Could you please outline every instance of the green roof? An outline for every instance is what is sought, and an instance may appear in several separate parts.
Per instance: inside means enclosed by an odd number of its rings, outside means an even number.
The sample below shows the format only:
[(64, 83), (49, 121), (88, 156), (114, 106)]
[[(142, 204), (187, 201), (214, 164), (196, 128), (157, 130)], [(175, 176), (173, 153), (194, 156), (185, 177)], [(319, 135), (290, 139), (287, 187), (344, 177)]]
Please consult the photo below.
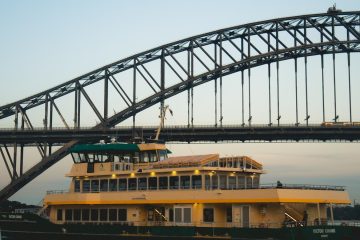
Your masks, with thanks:
[(119, 143), (112, 143), (110, 144), (80, 144), (73, 146), (70, 150), (71, 153), (75, 153), (94, 152), (98, 153), (105, 152), (139, 152), (140, 150), (137, 144)]

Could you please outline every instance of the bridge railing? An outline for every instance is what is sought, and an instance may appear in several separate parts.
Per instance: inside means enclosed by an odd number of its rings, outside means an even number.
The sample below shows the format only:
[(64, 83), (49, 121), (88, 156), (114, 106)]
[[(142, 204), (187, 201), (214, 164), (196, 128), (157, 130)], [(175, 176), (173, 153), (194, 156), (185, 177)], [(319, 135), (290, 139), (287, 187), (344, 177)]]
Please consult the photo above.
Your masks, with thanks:
[[(221, 126), (220, 125), (216, 126), (208, 124), (192, 125), (193, 126), (183, 125), (165, 125), (163, 130), (170, 129), (198, 128), (202, 129), (211, 128), (211, 129), (215, 128), (219, 129), (238, 128), (279, 128), (283, 127), (290, 128), (288, 127), (301, 128), (321, 127), (324, 128), (351, 128), (355, 127), (356, 128), (360, 128), (360, 123), (351, 125), (347, 124), (339, 124), (325, 125), (322, 123), (314, 124), (316, 123), (312, 124), (304, 125), (298, 124), (299, 125), (291, 124), (270, 125), (268, 124), (250, 124), (252, 125), (244, 124), (246, 125), (238, 124), (225, 124)], [(92, 127), (82, 126), (81, 128), (71, 127), (68, 128), (64, 127), (54, 127), (46, 129), (42, 127), (33, 127), (32, 129), (26, 128), (22, 129), (18, 128), (19, 129), (11, 128), (0, 128), (0, 131), (7, 131), (11, 132), (16, 131), (60, 131), (64, 130), (73, 131), (89, 130), (100, 131), (103, 129), (95, 129)], [(157, 129), (159, 126), (153, 126), (138, 126), (134, 129)], [(133, 129), (133, 126), (117, 126), (110, 129), (117, 129), (121, 130), (124, 129), (128, 130), (129, 129)]]

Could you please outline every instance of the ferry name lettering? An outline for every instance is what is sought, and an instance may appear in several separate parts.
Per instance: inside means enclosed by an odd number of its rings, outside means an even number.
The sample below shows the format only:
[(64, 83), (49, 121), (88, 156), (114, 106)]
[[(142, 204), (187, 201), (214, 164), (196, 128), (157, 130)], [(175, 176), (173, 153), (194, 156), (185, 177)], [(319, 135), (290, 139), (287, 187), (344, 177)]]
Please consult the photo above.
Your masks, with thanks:
[(331, 233), (336, 233), (336, 229), (313, 229), (313, 233), (316, 234)]
[(20, 219), (23, 217), (20, 215), (8, 215), (8, 218), (11, 219)]
[(313, 233), (315, 233), (319, 234), (324, 233), (324, 229), (313, 229)]

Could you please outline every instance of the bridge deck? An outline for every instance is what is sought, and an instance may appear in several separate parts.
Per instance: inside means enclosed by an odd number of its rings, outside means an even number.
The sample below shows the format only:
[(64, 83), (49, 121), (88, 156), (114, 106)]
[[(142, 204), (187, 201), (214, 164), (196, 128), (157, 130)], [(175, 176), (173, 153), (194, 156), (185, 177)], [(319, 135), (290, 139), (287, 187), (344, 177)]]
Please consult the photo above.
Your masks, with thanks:
[[(341, 140), (350, 141), (356, 141), (360, 140), (360, 126), (329, 126), (311, 125), (305, 126), (283, 125), (278, 126), (256, 125), (249, 126), (233, 125), (225, 125), (221, 127), (217, 127), (206, 125), (201, 126), (195, 125), (190, 127), (182, 125), (180, 126), (168, 126), (162, 129), (161, 135), (161, 139), (167, 142), (210, 142), (233, 141), (337, 141)], [(82, 142), (97, 142), (100, 140), (110, 140), (110, 138), (115, 137), (120, 141), (130, 141), (131, 136), (136, 136), (145, 139), (154, 138), (156, 127), (148, 127), (124, 127), (105, 129), (96, 129), (90, 128), (74, 129), (58, 128), (50, 130), (43, 129), (23, 130), (4, 129), (0, 130), (0, 143), (4, 143), (8, 144), (12, 142), (27, 145), (32, 145), (40, 142), (59, 145), (74, 140), (78, 140)]]

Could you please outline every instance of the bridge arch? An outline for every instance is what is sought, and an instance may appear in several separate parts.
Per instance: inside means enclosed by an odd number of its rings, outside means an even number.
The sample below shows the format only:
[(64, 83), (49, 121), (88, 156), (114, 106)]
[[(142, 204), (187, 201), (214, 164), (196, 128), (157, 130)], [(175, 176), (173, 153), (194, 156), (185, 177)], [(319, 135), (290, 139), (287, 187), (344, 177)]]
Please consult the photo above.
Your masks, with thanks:
[[(220, 79), (224, 76), (256, 67), (286, 60), (318, 55), (360, 52), (360, 31), (356, 29), (360, 24), (360, 11), (356, 12), (343, 12), (307, 15), (275, 19), (242, 25), (206, 33), (168, 44), (146, 51), (110, 64), (50, 89), (21, 100), (0, 107), (0, 119), (21, 114), (28, 127), (33, 128), (31, 123), (26, 114), (27, 110), (43, 105), (51, 105), (59, 112), (55, 104), (55, 100), (74, 92), (78, 99), (83, 95), (101, 122), (93, 128), (110, 128), (148, 108), (182, 92), (216, 79)], [(41, 161), (24, 173), (13, 175), (10, 183), (0, 193), (0, 199), (4, 199), (9, 197), (37, 176), (68, 154), (68, 150), (79, 141), (74, 140), (69, 142), (53, 153), (47, 153), (40, 144), (38, 147), (43, 156)], [(105, 89), (104, 106), (104, 112), (100, 113), (84, 88), (102, 80), (107, 90), (112, 84), (128, 107), (112, 116), (108, 113), (108, 101)], [(135, 97), (136, 87), (128, 94), (114, 75), (125, 71), (132, 71), (143, 79), (154, 93), (138, 101)], [(165, 69), (174, 73), (177, 77), (177, 83), (166, 88)], [(75, 127), (80, 127), (80, 101), (75, 100)], [(149, 71), (145, 64), (158, 61), (160, 67), (156, 76)], [(342, 34), (335, 31), (338, 27), (345, 30), (346, 34)], [(187, 53), (185, 59), (176, 57), (182, 53)], [(45, 126), (48, 127), (47, 112)], [(203, 71), (195, 71), (197, 67)]]

